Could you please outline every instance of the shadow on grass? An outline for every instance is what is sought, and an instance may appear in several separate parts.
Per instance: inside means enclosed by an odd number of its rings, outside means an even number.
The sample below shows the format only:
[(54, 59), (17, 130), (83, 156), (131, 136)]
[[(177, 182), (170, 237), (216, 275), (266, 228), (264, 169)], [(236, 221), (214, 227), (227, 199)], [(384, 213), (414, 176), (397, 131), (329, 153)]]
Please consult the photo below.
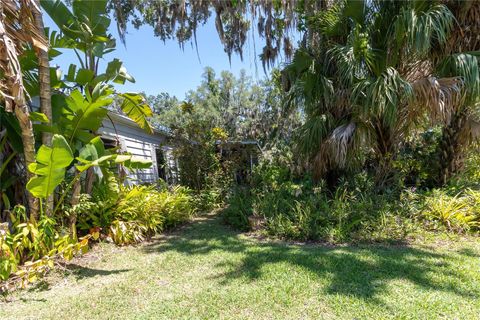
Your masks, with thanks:
[(50, 284), (49, 282), (42, 279), (42, 280), (39, 281), (33, 284), (28, 290), (28, 292), (37, 292), (46, 291), (50, 289)]
[(216, 257), (221, 257), (221, 252), (241, 254), (240, 262), (233, 262), (226, 258), (219, 258), (216, 267), (224, 271), (216, 277), (220, 284), (227, 284), (233, 280), (254, 281), (263, 277), (267, 266), (278, 263), (282, 263), (301, 268), (321, 279), (327, 280), (326, 294), (336, 294), (367, 299), (372, 302), (379, 303), (378, 297), (386, 288), (389, 281), (399, 279), (408, 281), (416, 286), (437, 291), (451, 292), (461, 297), (480, 298), (480, 288), (468, 290), (458, 284), (472, 282), (464, 274), (455, 272), (455, 265), (461, 257), (457, 255), (447, 255), (416, 247), (375, 245), (324, 246), (318, 245), (294, 245), (283, 243), (262, 241), (246, 238), (222, 225), (219, 217), (210, 217), (201, 221), (195, 222), (186, 228), (171, 235), (165, 240), (151, 243), (142, 248), (148, 253), (174, 251), (194, 256), (211, 254)]
[(78, 280), (97, 276), (106, 276), (114, 274), (117, 274), (130, 271), (130, 269), (108, 270), (93, 269), (75, 264), (68, 264), (65, 266), (67, 270), (69, 270), (72, 275)]
[(458, 249), (458, 253), (465, 256), (469, 257), (480, 258), (480, 254), (476, 253), (475, 251), (470, 248), (463, 248), (459, 250)]

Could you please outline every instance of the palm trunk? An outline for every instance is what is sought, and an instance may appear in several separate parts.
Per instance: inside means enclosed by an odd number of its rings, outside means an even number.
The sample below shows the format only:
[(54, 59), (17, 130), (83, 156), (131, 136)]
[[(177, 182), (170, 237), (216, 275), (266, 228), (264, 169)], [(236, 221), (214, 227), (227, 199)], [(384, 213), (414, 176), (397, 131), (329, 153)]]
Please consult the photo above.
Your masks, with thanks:
[(376, 134), (376, 147), (378, 156), (375, 169), (375, 183), (377, 189), (382, 190), (388, 185), (391, 180), (393, 176), (393, 155), (395, 151), (394, 148), (395, 144), (390, 130), (383, 125), (380, 119), (374, 127)]
[(95, 175), (94, 168), (89, 168), (86, 173), (85, 184), (85, 193), (90, 194), (92, 193), (95, 180)]
[[(19, 123), (21, 130), (21, 134), (24, 150), (24, 155), (26, 175), (27, 179), (31, 179), (32, 175), (27, 169), (30, 164), (35, 162), (35, 142), (32, 122), (29, 117), (29, 108), (26, 103), (23, 81), (17, 50), (13, 41), (6, 32), (3, 17), (3, 6), (0, 4), (0, 59), (9, 96), (5, 98), (6, 111), (10, 112), (14, 111)], [(38, 218), (39, 206), (38, 200), (31, 194), (27, 192), (27, 200), (30, 212), (30, 217), (35, 220)]]
[[(39, 66), (38, 71), (40, 87), (40, 108), (42, 113), (46, 115), (50, 122), (52, 121), (51, 91), (50, 88), (50, 71), (48, 51), (39, 49), (37, 49), (37, 54)], [(43, 35), (45, 34), (43, 20), (41, 11), (34, 8), (32, 11), (35, 19), (35, 23), (38, 31)], [(47, 215), (51, 215), (53, 211), (54, 199), (52, 194), (45, 200), (45, 210)], [(44, 145), (51, 146), (52, 133), (44, 131), (42, 134), (42, 142)], [(38, 8), (40, 8), (40, 4), (38, 0), (36, 0)]]
[(449, 124), (443, 128), (442, 137), (439, 148), (440, 148), (439, 152), (440, 162), (439, 160), (440, 168), (438, 174), (438, 183), (441, 185), (445, 185), (450, 179), (461, 167), (463, 161), (464, 153), (462, 150), (462, 145), (460, 138), (461, 131), (466, 121), (467, 116), (465, 112), (458, 112), (453, 115)]
[[(81, 191), (81, 180), (80, 178), (75, 181), (75, 182), (73, 186), (72, 195), (70, 202), (70, 204), (72, 207), (79, 204), (79, 202)], [(76, 240), (77, 238), (76, 225), (77, 217), (75, 211), (76, 210), (72, 210), (71, 216), (69, 218), (70, 227), (70, 231), (72, 238)], [(76, 175), (79, 174), (76, 170)]]
[[(30, 164), (35, 162), (35, 142), (32, 123), (29, 117), (29, 112), (28, 107), (25, 103), (19, 104), (20, 100), (21, 101), (25, 102), (22, 92), (21, 97), (16, 97), (16, 101), (15, 114), (19, 122), (21, 130), (22, 144), (23, 142), (26, 175), (27, 181), (34, 176), (28, 169), (28, 167)], [(28, 192), (27, 194), (27, 198), (29, 206), (31, 219), (37, 220), (39, 211), (39, 201), (33, 195)]]
[[(437, 176), (437, 182), (440, 186), (446, 184), (452, 177), (456, 173), (461, 169), (465, 156), (465, 151), (466, 143), (463, 131), (467, 122), (469, 112), (473, 111), (473, 105), (459, 105), (456, 112), (452, 116), (450, 122), (443, 128), (441, 141), (439, 147), (439, 168)], [(480, 49), (480, 41), (478, 36), (480, 32), (480, 24), (478, 23), (480, 14), (480, 2), (476, 1), (449, 1), (445, 2), (455, 17), (455, 22), (447, 40), (447, 44), (440, 53), (440, 59), (446, 55), (460, 52), (477, 51)]]

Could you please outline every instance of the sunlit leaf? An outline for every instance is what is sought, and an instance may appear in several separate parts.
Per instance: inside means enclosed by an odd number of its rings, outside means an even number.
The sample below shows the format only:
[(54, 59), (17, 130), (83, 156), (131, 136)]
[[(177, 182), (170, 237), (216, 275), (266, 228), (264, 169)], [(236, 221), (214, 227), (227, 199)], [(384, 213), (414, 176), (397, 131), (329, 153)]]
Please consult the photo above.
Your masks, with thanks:
[(52, 139), (52, 147), (42, 145), (38, 151), (36, 157), (36, 162), (29, 165), (28, 169), (36, 175), (30, 179), (26, 187), (35, 197), (42, 198), (47, 198), (64, 179), (66, 170), (73, 160), (73, 153), (64, 137), (60, 135), (54, 135)]

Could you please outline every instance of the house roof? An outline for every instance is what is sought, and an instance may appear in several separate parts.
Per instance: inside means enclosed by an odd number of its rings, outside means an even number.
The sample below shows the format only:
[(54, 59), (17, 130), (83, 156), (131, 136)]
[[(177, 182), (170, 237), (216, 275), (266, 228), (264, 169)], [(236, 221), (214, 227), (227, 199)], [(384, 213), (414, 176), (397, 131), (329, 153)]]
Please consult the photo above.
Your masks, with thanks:
[[(138, 128), (139, 128), (138, 124), (137, 123), (126, 116), (117, 112), (113, 111), (109, 111), (108, 113), (108, 117), (114, 122), (119, 123), (133, 127)], [(173, 136), (166, 127), (154, 126), (156, 127), (153, 127), (154, 134), (159, 134), (168, 137), (173, 137)]]

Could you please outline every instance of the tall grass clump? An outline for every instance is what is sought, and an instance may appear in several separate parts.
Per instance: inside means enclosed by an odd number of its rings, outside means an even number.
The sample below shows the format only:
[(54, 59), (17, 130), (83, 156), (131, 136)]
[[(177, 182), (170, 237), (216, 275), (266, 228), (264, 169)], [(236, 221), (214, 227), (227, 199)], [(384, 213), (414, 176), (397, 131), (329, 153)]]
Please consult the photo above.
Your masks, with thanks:
[(139, 242), (156, 234), (167, 228), (173, 227), (190, 219), (196, 211), (194, 198), (190, 189), (180, 186), (176, 186), (171, 189), (165, 187), (136, 185), (132, 186), (120, 186), (116, 188), (107, 185), (103, 185), (95, 190), (92, 196), (82, 195), (80, 203), (74, 208), (78, 217), (80, 229), (87, 230), (94, 228), (101, 228), (108, 238), (121, 245)]

